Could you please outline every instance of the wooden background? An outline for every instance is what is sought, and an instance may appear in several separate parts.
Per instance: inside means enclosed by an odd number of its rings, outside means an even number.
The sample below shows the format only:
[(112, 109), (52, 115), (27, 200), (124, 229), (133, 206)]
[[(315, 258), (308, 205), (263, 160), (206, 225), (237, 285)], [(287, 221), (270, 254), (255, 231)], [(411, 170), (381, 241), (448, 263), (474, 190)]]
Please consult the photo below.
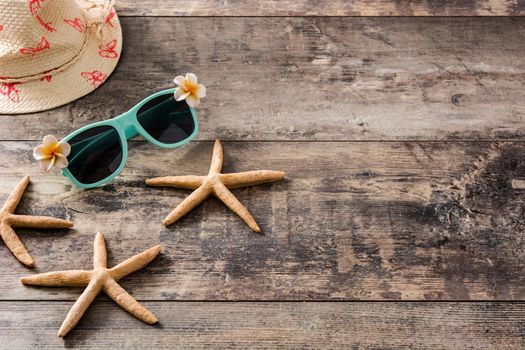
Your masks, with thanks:
[[(0, 244), (0, 346), (11, 349), (33, 347), (138, 348), (147, 347), (194, 348), (428, 348), (517, 349), (525, 347), (525, 147), (525, 17), (493, 17), (525, 13), (522, 1), (327, 1), (229, 0), (199, 1), (119, 0), (117, 6), (124, 32), (124, 48), (119, 66), (105, 84), (91, 94), (71, 104), (44, 113), (0, 116), (0, 201), (5, 199), (17, 181), (27, 173), (33, 180), (17, 212), (60, 216), (75, 221), (75, 230), (17, 230), (38, 265), (33, 271), (24, 267)], [(113, 183), (97, 189), (81, 192), (58, 174), (42, 174), (31, 158), (31, 151), (47, 133), (62, 137), (78, 127), (122, 113), (149, 94), (172, 85), (172, 77), (190, 71), (196, 73), (209, 90), (198, 113), (201, 130), (196, 142), (177, 150), (159, 149), (138, 139), (131, 141), (127, 167)], [(81, 289), (23, 287), (18, 277), (36, 272), (91, 266), (94, 232), (104, 232), (108, 245), (110, 266), (157, 243), (165, 247), (163, 254), (146, 268), (122, 280), (122, 285), (156, 314), (161, 324), (151, 327), (133, 318), (104, 296), (98, 297), (76, 329), (63, 341), (55, 333)], [(184, 190), (145, 187), (144, 178), (206, 172), (214, 138), (223, 140), (226, 172), (262, 169), (284, 170), (289, 174), (286, 181), (233, 191), (259, 222), (264, 234), (256, 235), (222, 204), (213, 198), (167, 229), (160, 220), (189, 193)], [(424, 17), (351, 17), (394, 15)]]

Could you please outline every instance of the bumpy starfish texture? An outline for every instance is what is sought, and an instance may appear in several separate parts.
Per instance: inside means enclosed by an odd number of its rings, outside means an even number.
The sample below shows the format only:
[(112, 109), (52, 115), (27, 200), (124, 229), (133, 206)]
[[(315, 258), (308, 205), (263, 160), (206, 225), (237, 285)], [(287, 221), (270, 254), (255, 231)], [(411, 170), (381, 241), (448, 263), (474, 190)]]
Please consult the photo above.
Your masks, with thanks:
[(117, 283), (117, 281), (130, 274), (141, 269), (150, 263), (161, 252), (161, 245), (155, 246), (141, 253), (130, 258), (110, 269), (107, 268), (107, 253), (104, 238), (101, 233), (97, 233), (94, 244), (94, 257), (93, 270), (78, 270), (58, 271), (39, 274), (20, 278), (25, 285), (87, 287), (70, 310), (58, 332), (58, 337), (63, 337), (75, 327), (89, 306), (98, 294), (103, 291), (123, 308), (137, 318), (152, 325), (157, 322), (157, 318), (148, 310), (140, 304)]
[(41, 216), (19, 215), (13, 213), (21, 199), (26, 188), (29, 183), (29, 176), (25, 176), (15, 187), (0, 210), (0, 236), (13, 254), (20, 262), (30, 267), (34, 266), (34, 261), (21, 241), (13, 229), (13, 227), (18, 228), (69, 228), (73, 226), (72, 222), (65, 220), (52, 217)]
[(222, 174), (221, 171), (223, 163), (223, 151), (220, 141), (216, 140), (214, 146), (210, 168), (207, 176), (196, 176), (192, 175), (182, 176), (172, 176), (160, 177), (146, 180), (146, 183), (151, 186), (167, 186), (179, 188), (193, 189), (194, 191), (182, 202), (164, 219), (163, 223), (167, 226), (175, 222), (205, 200), (211, 195), (213, 195), (222, 201), (229, 208), (245, 221), (253, 231), (259, 233), (260, 229), (254, 219), (248, 211), (229, 190), (230, 189), (255, 185), (282, 180), (286, 174), (281, 171), (261, 170), (236, 173)]

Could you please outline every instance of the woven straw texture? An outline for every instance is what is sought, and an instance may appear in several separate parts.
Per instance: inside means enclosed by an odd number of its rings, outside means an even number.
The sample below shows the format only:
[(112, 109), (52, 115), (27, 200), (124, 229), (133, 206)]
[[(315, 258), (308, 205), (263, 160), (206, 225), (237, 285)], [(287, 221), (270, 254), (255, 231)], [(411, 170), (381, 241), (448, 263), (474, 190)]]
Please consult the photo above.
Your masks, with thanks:
[(115, 68), (120, 57), (122, 46), (122, 33), (118, 18), (110, 3), (102, 0), (93, 1), (75, 0), (0, 0), (0, 114), (28, 113), (50, 109), (75, 100), (93, 91), (103, 83)]

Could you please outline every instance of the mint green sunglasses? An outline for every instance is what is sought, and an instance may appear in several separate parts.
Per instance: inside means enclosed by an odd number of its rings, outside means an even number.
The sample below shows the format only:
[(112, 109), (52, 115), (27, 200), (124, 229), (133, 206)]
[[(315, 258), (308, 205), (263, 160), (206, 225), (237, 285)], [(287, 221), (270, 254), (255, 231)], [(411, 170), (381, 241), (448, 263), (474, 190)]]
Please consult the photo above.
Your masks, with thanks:
[(154, 145), (165, 148), (173, 148), (183, 146), (195, 137), (198, 132), (197, 112), (184, 101), (176, 101), (174, 97), (175, 88), (155, 93), (142, 101), (130, 110), (117, 117), (85, 126), (65, 137), (62, 141), (69, 143), (71, 147), (71, 151), (67, 158), (68, 166), (62, 169), (62, 174), (67, 177), (77, 186), (81, 188), (93, 188), (104, 184), (115, 178), (122, 171), (127, 159), (127, 140), (135, 136), (140, 135)]

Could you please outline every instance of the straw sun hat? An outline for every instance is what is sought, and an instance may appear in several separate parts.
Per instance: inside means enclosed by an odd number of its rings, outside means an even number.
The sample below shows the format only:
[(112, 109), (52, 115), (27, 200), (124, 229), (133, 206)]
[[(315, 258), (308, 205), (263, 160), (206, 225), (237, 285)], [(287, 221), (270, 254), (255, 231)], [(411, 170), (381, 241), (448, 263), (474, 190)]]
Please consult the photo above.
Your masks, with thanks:
[(122, 45), (122, 32), (117, 16), (113, 8), (114, 0), (0, 0), (0, 114), (26, 113), (50, 109), (70, 102), (91, 92), (101, 85), (114, 69), (120, 57)]

